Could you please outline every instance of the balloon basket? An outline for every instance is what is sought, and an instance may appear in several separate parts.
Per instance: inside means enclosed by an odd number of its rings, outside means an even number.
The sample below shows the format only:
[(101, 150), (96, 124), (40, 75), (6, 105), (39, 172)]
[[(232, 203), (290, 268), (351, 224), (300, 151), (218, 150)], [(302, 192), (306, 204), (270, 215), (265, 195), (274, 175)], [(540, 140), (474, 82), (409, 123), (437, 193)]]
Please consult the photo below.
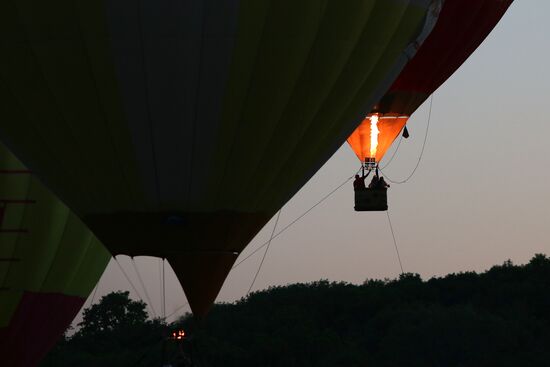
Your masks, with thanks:
[(360, 190), (355, 190), (355, 211), (384, 211), (388, 210), (387, 199), (387, 188), (367, 188)]

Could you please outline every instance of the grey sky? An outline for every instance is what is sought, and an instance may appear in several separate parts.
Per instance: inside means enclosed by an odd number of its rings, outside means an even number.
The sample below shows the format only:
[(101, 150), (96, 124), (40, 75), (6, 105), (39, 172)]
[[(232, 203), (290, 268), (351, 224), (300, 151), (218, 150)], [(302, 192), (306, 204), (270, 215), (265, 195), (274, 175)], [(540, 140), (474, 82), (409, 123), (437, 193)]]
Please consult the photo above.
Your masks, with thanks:
[[(547, 20), (550, 4), (548, 0), (516, 0), (494, 31), (475, 53), (434, 95), (432, 116), (426, 148), (419, 169), (408, 184), (392, 185), (389, 194), (390, 213), (405, 271), (420, 273), (424, 278), (466, 270), (480, 271), (509, 259), (517, 263), (525, 263), (535, 252), (550, 253), (550, 172), (548, 165), (550, 154), (550, 118), (546, 109), (550, 102), (550, 25)], [(322, 278), (358, 283), (367, 278), (396, 277), (400, 271), (385, 213), (357, 213), (353, 211), (353, 190), (350, 182), (273, 242), (254, 289), (296, 282), (307, 282)], [(284, 227), (357, 170), (359, 162), (346, 143), (282, 210), (278, 228)], [(403, 141), (396, 157), (385, 172), (391, 179), (407, 177), (418, 159), (426, 127), (429, 100), (413, 116), (408, 124), (411, 138)], [(261, 252), (231, 272), (217, 301), (232, 301), (245, 296), (261, 258)], [(157, 313), (160, 309), (159, 260), (150, 258), (136, 258), (136, 263)], [(117, 289), (132, 289), (112, 260), (99, 284), (96, 300), (102, 295)], [(185, 303), (185, 297), (173, 273), (167, 269), (167, 315)], [(243, 257), (268, 239), (274, 224), (272, 219), (244, 251)], [(143, 291), (128, 257), (120, 256), (119, 260), (144, 298)]]

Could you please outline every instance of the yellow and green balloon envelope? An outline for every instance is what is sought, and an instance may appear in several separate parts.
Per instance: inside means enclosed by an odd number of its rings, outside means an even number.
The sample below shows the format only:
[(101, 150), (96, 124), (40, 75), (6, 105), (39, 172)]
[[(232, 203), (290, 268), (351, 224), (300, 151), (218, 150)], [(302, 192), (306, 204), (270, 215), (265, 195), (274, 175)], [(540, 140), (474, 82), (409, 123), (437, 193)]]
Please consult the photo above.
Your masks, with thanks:
[(0, 144), (0, 343), (1, 365), (15, 367), (35, 366), (54, 344), (77, 314), (107, 265), (110, 255), (97, 239), (77, 217), (33, 176), (5, 147)]
[(3, 27), (0, 57), (0, 137), (89, 226), (112, 254), (145, 255), (167, 257), (182, 285), (195, 315), (204, 315), (216, 297), (237, 256), (271, 216), (297, 192), (345, 140), (371, 108), (379, 100), (437, 20), (439, 0), (357, 0), (353, 1), (289, 0), (132, 1), (14, 0), (0, 3), (0, 23)]

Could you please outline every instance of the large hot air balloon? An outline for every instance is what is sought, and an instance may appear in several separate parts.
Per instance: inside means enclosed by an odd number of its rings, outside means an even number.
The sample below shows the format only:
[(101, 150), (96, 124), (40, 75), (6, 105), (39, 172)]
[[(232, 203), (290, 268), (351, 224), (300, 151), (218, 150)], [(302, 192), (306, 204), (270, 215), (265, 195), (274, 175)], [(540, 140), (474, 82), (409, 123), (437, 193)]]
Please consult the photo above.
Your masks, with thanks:
[[(409, 117), (439, 86), (453, 74), (484, 40), (503, 16), (513, 0), (445, 0), (441, 13), (433, 30), (383, 98), (378, 102), (356, 130), (348, 137), (348, 142), (360, 160), (364, 162), (366, 158), (375, 158), (376, 163), (380, 161), (387, 150), (406, 124)], [(371, 130), (376, 121), (379, 133), (371, 135)], [(376, 139), (379, 146), (373, 148), (376, 143)]]
[(355, 1), (295, 0), (84, 1), (54, 0), (50, 1), (14, 0), (1, 3), (0, 22), (3, 28), (0, 49), (0, 136), (82, 219), (113, 254), (148, 255), (167, 258), (183, 286), (194, 314), (205, 315), (238, 255), (264, 224), (331, 156), (391, 84), (435, 24), (441, 1), (427, 0), (359, 0)]
[(36, 366), (65, 330), (76, 315), (107, 265), (110, 255), (80, 220), (42, 185), (4, 146), (0, 145), (0, 353), (2, 366), (19, 367)]

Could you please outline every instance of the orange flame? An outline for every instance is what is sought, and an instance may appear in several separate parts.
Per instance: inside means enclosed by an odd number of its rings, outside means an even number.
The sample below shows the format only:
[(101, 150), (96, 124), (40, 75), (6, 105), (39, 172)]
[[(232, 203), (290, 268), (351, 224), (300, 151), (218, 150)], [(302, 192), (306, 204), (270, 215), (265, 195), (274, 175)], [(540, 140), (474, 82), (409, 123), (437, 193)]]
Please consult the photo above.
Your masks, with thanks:
[(185, 335), (185, 334), (184, 330), (177, 330), (179, 331), (172, 332), (172, 339), (176, 340), (180, 340), (184, 339)]
[(377, 150), (378, 144), (378, 136), (380, 132), (377, 125), (378, 123), (379, 117), (376, 113), (370, 117), (370, 125), (371, 123), (370, 130), (371, 131), (370, 138), (370, 157), (375, 159)]

